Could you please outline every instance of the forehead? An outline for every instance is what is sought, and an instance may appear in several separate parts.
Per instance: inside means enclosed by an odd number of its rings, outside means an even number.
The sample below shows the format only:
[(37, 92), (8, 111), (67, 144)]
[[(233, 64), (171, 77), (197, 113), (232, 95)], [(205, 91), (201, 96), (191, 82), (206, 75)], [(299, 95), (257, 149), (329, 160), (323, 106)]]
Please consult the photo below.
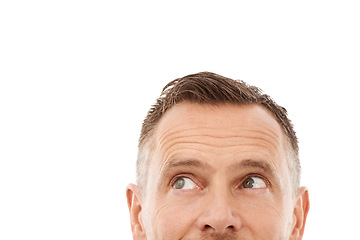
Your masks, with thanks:
[(186, 102), (182, 102), (169, 109), (160, 120), (156, 128), (154, 136), (157, 152), (161, 153), (161, 159), (165, 160), (173, 155), (174, 151), (178, 152), (183, 149), (186, 150), (188, 145), (192, 148), (203, 147), (208, 143), (206, 151), (216, 150), (217, 153), (223, 153), (235, 148), (240, 149), (242, 144), (245, 145), (248, 151), (250, 147), (256, 148), (266, 154), (270, 155), (283, 150), (285, 134), (278, 123), (273, 116), (265, 107), (256, 104), (246, 105), (224, 104), (217, 105), (199, 104)]
[[(221, 130), (234, 132), (238, 130), (246, 131), (247, 130), (260, 131), (271, 134), (275, 137), (283, 138), (283, 132), (280, 126), (271, 113), (263, 106), (256, 104), (247, 105), (225, 104), (215, 105), (191, 103), (187, 102), (183, 102), (176, 105), (166, 112), (159, 122), (156, 128), (155, 135), (157, 137), (166, 132), (170, 133), (175, 132), (179, 133), (183, 130), (195, 130), (208, 129), (209, 131), (214, 130)], [(217, 131), (218, 134), (225, 133)]]

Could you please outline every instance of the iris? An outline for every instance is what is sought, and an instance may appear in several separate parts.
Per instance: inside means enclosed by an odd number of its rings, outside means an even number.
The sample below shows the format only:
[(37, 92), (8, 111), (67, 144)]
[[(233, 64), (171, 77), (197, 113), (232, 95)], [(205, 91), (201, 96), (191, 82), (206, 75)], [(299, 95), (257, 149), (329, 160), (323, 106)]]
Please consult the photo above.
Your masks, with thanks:
[(184, 187), (185, 183), (185, 182), (184, 178), (180, 178), (176, 180), (174, 184), (174, 188), (178, 189), (182, 189)]

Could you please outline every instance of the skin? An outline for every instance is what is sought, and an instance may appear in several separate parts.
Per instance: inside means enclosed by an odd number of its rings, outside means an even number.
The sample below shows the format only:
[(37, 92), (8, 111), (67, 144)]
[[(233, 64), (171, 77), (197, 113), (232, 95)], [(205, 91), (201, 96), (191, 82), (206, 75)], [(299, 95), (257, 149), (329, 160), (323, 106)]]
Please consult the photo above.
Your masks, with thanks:
[[(126, 190), (134, 240), (147, 239), (151, 240), (237, 239), (264, 239), (269, 240), (302, 239), (309, 206), (308, 190), (304, 187), (299, 188), (294, 197), (286, 156), (286, 137), (280, 126), (270, 112), (260, 105), (250, 105), (242, 106), (230, 104), (211, 105), (182, 102), (171, 108), (160, 120), (156, 128), (153, 139), (155, 147), (149, 168), (147, 184), (142, 194), (137, 186), (131, 183)], [(248, 187), (244, 187), (249, 180), (256, 182)]]

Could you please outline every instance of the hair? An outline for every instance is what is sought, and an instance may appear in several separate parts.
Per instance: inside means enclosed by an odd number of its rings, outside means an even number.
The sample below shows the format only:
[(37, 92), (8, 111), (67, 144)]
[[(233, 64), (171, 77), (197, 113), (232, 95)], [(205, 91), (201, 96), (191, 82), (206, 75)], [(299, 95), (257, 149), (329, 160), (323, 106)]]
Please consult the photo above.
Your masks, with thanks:
[(137, 182), (141, 190), (145, 185), (148, 173), (148, 167), (154, 145), (152, 138), (154, 132), (157, 124), (162, 116), (172, 107), (177, 104), (184, 101), (194, 103), (218, 105), (222, 103), (229, 103), (241, 105), (259, 104), (270, 111), (282, 128), (287, 138), (287, 158), (293, 189), (296, 193), (300, 183), (300, 168), (298, 140), (292, 124), (287, 115), (287, 110), (277, 104), (267, 95), (262, 93), (262, 90), (254, 86), (249, 85), (243, 81), (230, 79), (211, 72), (201, 72), (173, 80), (164, 87), (160, 96), (155, 103), (150, 109), (143, 123), (139, 140), (137, 166)]

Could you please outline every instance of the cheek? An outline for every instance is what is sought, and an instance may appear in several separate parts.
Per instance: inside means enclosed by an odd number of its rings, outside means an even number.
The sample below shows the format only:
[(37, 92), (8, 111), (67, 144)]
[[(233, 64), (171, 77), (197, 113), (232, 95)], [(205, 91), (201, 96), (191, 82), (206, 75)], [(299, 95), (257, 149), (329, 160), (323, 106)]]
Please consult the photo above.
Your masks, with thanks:
[(287, 233), (288, 219), (289, 214), (287, 209), (280, 201), (276, 202), (263, 200), (254, 200), (247, 203), (247, 206), (241, 209), (245, 209), (242, 214), (244, 226), (249, 229), (253, 236), (256, 236), (256, 239), (281, 239), (285, 238)]
[(187, 199), (166, 198), (164, 201), (159, 200), (155, 203), (153, 203), (155, 207), (150, 211), (146, 214), (149, 221), (146, 221), (146, 224), (152, 229), (149, 229), (152, 233), (154, 239), (179, 239), (185, 236), (190, 230), (194, 223), (196, 218), (196, 214), (194, 214), (196, 210), (196, 206)]

